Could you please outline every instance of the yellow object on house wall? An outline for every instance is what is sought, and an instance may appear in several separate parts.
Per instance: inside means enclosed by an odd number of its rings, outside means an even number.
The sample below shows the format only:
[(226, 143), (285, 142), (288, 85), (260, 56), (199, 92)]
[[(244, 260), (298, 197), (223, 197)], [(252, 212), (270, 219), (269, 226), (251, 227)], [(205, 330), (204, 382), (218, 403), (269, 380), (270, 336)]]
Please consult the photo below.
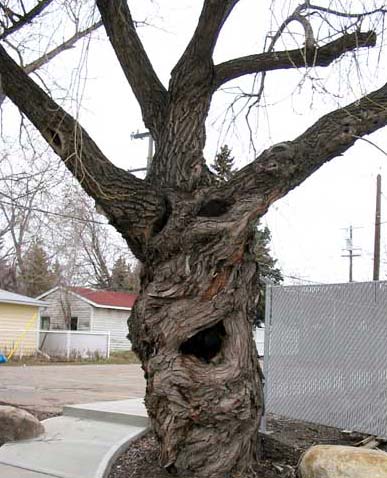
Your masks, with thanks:
[(39, 327), (39, 307), (30, 305), (0, 303), (0, 352), (7, 356), (11, 357), (11, 355), (16, 356), (30, 355), (36, 353), (38, 346), (38, 336), (37, 331)]

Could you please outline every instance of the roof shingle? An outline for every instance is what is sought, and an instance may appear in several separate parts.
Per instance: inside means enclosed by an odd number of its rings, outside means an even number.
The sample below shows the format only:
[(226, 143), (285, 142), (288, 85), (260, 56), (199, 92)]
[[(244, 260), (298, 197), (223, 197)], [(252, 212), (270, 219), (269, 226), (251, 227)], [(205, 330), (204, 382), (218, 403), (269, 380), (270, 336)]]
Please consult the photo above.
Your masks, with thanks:
[(70, 290), (82, 297), (101, 306), (117, 307), (132, 308), (137, 298), (137, 294), (133, 294), (103, 290), (97, 290), (81, 287), (71, 287)]

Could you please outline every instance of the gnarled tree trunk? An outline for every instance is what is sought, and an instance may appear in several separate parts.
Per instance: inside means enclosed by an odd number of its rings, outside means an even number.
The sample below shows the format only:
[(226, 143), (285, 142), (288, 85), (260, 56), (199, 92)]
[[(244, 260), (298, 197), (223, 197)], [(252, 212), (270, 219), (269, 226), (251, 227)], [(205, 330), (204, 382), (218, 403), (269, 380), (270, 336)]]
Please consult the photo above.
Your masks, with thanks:
[(239, 206), (209, 200), (203, 199), (173, 195), (171, 201), (171, 214), (166, 225), (155, 242), (151, 261), (144, 264), (141, 293), (136, 303), (130, 322), (130, 336), (134, 349), (141, 359), (147, 377), (146, 404), (152, 425), (161, 443), (161, 464), (169, 470), (175, 470), (184, 477), (188, 471), (200, 476), (219, 476), (233, 469), (243, 470), (251, 461), (256, 449), (257, 433), (263, 406), (261, 375), (252, 331), (252, 327), (257, 299), (257, 268), (252, 248), (253, 230)]
[(11, 58), (0, 44), (0, 88), (33, 124), (125, 239), (134, 254), (143, 264), (141, 293), (134, 309), (130, 325), (130, 337), (143, 365), (147, 379), (146, 404), (154, 428), (161, 443), (161, 462), (168, 470), (208, 477), (244, 470), (252, 461), (263, 406), (261, 376), (252, 333), (252, 323), (258, 291), (257, 268), (252, 251), (254, 225), (272, 203), (300, 184), (323, 164), (350, 148), (358, 138), (387, 125), (387, 84), (350, 105), (324, 116), (297, 138), (271, 147), (220, 187), (208, 169), (203, 154), (205, 143), (205, 123), (213, 93), (227, 82), (248, 74), (314, 66), (327, 66), (346, 52), (376, 45), (376, 32), (347, 31), (318, 45), (308, 19), (315, 10), (334, 15), (334, 11), (305, 2), (281, 25), (273, 40), (277, 40), (292, 21), (300, 21), (305, 29), (305, 46), (300, 49), (264, 52), (230, 60), (217, 65), (213, 64), (213, 53), (222, 27), (239, 0), (202, 0), (202, 11), (192, 39), (172, 72), (168, 89), (160, 82), (139, 38), (126, 0), (96, 0), (104, 26), (125, 75), (140, 105), (144, 122), (156, 143), (156, 153), (146, 180), (141, 180), (112, 164), (77, 121), (59, 106)]

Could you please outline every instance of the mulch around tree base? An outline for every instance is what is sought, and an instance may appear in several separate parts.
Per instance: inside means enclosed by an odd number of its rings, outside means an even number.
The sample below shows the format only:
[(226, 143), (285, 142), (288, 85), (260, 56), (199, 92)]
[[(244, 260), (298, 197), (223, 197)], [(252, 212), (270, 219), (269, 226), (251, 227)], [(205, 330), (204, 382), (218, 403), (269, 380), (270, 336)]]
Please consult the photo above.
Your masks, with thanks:
[[(353, 445), (366, 436), (358, 433), (344, 433), (338, 429), (276, 416), (268, 416), (268, 433), (260, 436), (260, 442), (259, 460), (252, 469), (239, 478), (295, 478), (295, 471), (298, 460), (303, 451), (313, 445), (320, 444)], [(159, 466), (158, 461), (159, 451), (157, 442), (151, 431), (131, 444), (125, 453), (119, 457), (112, 467), (108, 478), (171, 478), (172, 475)]]

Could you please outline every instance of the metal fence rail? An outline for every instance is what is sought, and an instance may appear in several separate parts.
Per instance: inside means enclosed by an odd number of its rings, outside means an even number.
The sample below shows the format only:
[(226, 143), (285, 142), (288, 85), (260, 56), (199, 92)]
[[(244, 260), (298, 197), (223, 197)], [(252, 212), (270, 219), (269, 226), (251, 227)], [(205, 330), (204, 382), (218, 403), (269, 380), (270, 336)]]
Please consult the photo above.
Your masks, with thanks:
[(267, 293), (264, 370), (266, 378), (265, 391), (267, 411), (293, 418), (387, 437), (387, 282), (373, 282), (330, 285), (269, 287)]

